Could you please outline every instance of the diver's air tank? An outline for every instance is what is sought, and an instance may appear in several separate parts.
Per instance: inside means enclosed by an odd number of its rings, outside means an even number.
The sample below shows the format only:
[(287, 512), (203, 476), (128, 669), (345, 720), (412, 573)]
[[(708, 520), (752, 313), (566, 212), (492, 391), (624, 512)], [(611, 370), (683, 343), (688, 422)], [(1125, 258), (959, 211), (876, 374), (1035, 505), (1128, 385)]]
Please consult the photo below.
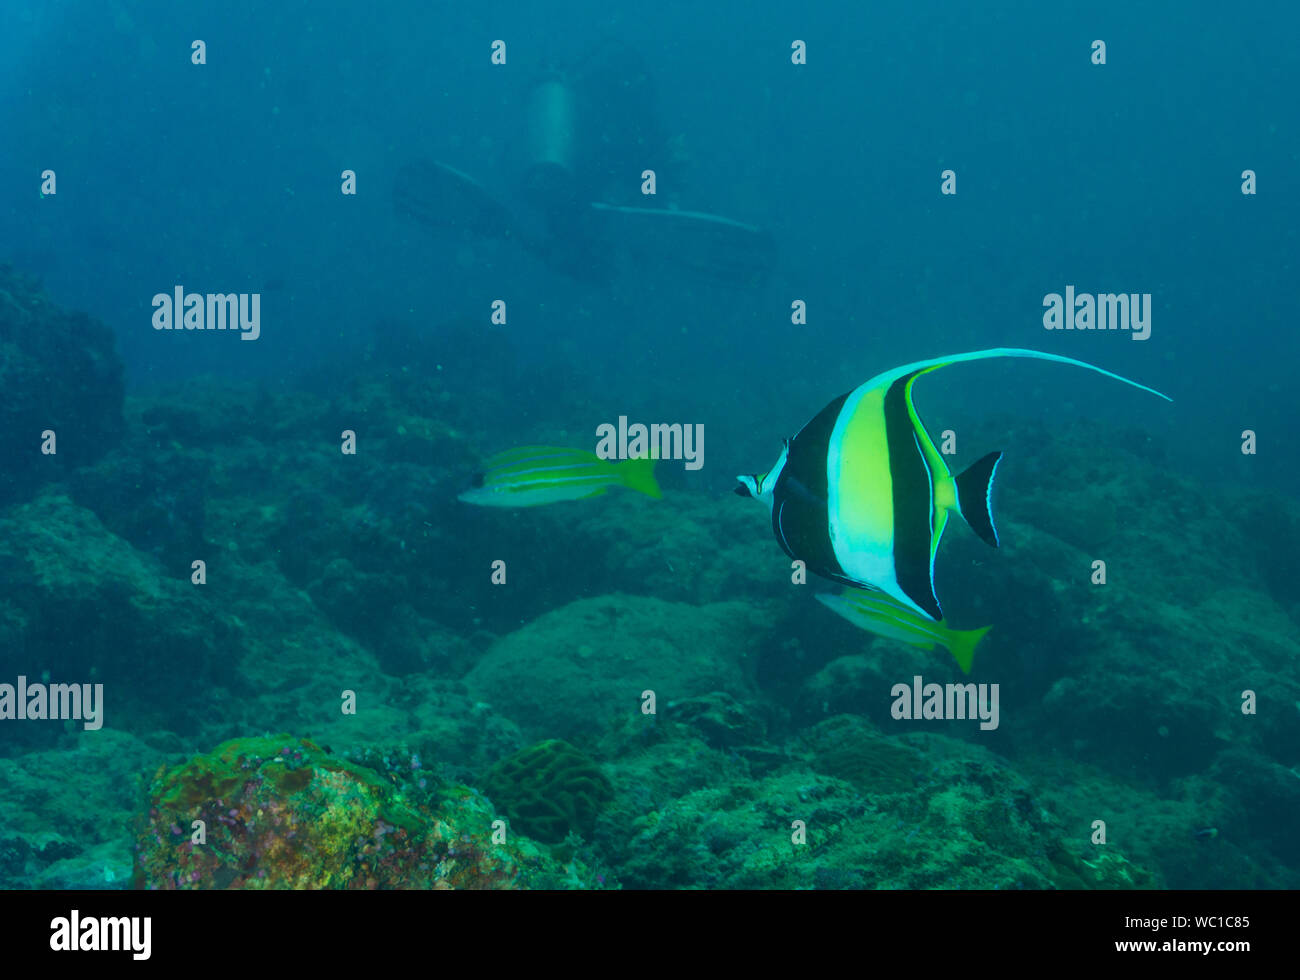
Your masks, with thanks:
[(577, 139), (578, 115), (573, 91), (561, 81), (551, 78), (538, 85), (531, 94), (527, 110), (529, 165), (524, 178), (524, 193), (533, 205), (549, 216), (556, 216), (578, 206), (578, 190), (574, 173)]

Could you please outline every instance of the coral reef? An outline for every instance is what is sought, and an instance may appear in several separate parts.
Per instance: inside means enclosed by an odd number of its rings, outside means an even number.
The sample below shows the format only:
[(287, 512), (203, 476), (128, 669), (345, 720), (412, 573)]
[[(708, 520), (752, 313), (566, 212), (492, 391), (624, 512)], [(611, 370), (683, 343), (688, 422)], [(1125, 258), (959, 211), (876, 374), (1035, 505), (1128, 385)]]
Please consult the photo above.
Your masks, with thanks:
[[(401, 788), (385, 780), (376, 771), (329, 755), (311, 741), (282, 736), (232, 740), (178, 767), (160, 769), (151, 785), (149, 808), (137, 838), (136, 885), (154, 889), (243, 888), (383, 889), (556, 887), (571, 873), (534, 845), (508, 835), (494, 843), (493, 819), (485, 800), (466, 788), (424, 782)], [(204, 839), (196, 843), (191, 829), (202, 820)]]
[(589, 837), (601, 809), (612, 795), (611, 787), (601, 770), (591, 759), (563, 740), (550, 739), (525, 748), (498, 763), (486, 776), (482, 788), (508, 815), (512, 826), (543, 842), (559, 843), (573, 832)]
[[(970, 680), (1001, 685), (1000, 728), (892, 719), (889, 687), (918, 673), (941, 682), (961, 677), (950, 658), (867, 635), (813, 602), (818, 583), (797, 586), (761, 515), (665, 471), (662, 502), (619, 494), (520, 513), (468, 508), (454, 500), (480, 453), (519, 441), (517, 408), (478, 376), (402, 369), (396, 336), (374, 350), (384, 371), (348, 370), (339, 382), (307, 393), (196, 379), (185, 392), (130, 398), (123, 413), (105, 401), (102, 453), (76, 453), (78, 466), (13, 474), (0, 508), (0, 645), (14, 674), (107, 685), (104, 730), (51, 721), (9, 725), (0, 753), (0, 886), (123, 888), (136, 856), (140, 879), (162, 887), (438, 887), (461, 884), (652, 887), (945, 888), (1300, 888), (1300, 849), (1288, 818), (1300, 802), (1300, 687), (1293, 668), (1299, 593), (1287, 561), (1296, 549), (1300, 510), (1289, 497), (1199, 484), (1171, 472), (1140, 443), (1095, 423), (1011, 423), (997, 552), (961, 532), (946, 535), (937, 575), (953, 623), (994, 623)], [(19, 327), (42, 310), (26, 287), (2, 286), (0, 354), (29, 414), (41, 345)], [(573, 443), (567, 420), (601, 412), (574, 388), (531, 420), (536, 442)], [(963, 438), (998, 446), (1008, 436), (986, 421)], [(364, 451), (340, 461), (337, 434), (355, 428)], [(136, 779), (187, 758), (152, 781), (153, 801), (141, 805)], [(189, 820), (207, 819), (209, 849), (189, 847)], [(509, 818), (508, 844), (490, 841), (492, 819)], [(492, 585), (488, 562), (506, 560), (508, 584)], [(194, 557), (208, 562), (207, 584), (189, 581)], [(520, 391), (556, 389), (520, 370)], [(1089, 581), (1095, 559), (1107, 561), (1107, 585)], [(86, 369), (99, 399), (112, 376)], [(340, 712), (342, 691), (356, 693), (357, 714)], [(1258, 714), (1242, 713), (1245, 691), (1257, 695)], [(1092, 843), (1095, 821), (1105, 822), (1108, 843)]]
[(759, 774), (744, 757), (709, 748), (682, 726), (641, 747), (625, 733), (611, 767), (619, 793), (599, 821), (596, 840), (626, 887), (737, 888), (926, 888), (977, 889), (1155, 887), (1160, 879), (1115, 848), (1090, 848), (1085, 828), (1074, 834), (1036, 798), (1034, 787), (989, 751), (935, 734), (887, 739), (859, 718), (841, 717), (826, 720), (794, 747), (787, 765)]

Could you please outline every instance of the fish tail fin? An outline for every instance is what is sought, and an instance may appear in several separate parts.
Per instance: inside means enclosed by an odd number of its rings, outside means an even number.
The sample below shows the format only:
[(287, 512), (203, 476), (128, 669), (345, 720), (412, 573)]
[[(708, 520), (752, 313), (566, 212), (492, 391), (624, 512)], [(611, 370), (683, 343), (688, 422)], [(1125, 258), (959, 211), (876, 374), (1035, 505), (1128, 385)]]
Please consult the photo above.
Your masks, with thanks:
[(955, 477), (957, 505), (958, 511), (980, 538), (993, 547), (999, 547), (999, 539), (993, 519), (992, 506), (992, 489), (997, 467), (1004, 455), (1000, 451), (987, 454)]
[(976, 647), (985, 635), (991, 630), (992, 626), (988, 626), (971, 630), (953, 631), (950, 641), (948, 646), (963, 673), (968, 675), (971, 671)]
[(644, 494), (654, 499), (662, 499), (662, 493), (654, 474), (655, 467), (657, 460), (653, 456), (629, 459), (621, 464), (623, 485), (631, 489)]

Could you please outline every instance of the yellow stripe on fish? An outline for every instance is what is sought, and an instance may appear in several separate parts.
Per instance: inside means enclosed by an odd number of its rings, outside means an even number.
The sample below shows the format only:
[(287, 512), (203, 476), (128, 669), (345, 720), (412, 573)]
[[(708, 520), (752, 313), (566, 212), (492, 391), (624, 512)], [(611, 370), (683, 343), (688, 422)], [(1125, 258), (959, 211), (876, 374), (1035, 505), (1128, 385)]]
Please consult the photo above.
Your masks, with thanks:
[(1025, 349), (999, 348), (919, 361), (882, 373), (831, 402), (788, 441), (774, 466), (766, 473), (738, 477), (736, 492), (768, 504), (774, 534), (785, 552), (817, 574), (850, 587), (876, 590), (931, 622), (942, 620), (942, 610), (934, 589), (934, 563), (950, 513), (959, 514), (990, 546), (999, 546), (991, 506), (992, 485), (1002, 453), (992, 452), (954, 476), (917, 415), (912, 396), (914, 382), (922, 375), (961, 362), (1004, 357), (1033, 358), (1082, 367), (1169, 400), (1167, 396), (1144, 385), (1077, 359)]
[(992, 627), (988, 626), (970, 630), (957, 630), (949, 627), (942, 621), (933, 621), (890, 599), (882, 594), (856, 590), (849, 590), (838, 595), (820, 593), (815, 597), (833, 611), (855, 625), (870, 632), (930, 651), (937, 643), (952, 653), (963, 673), (970, 674), (976, 646)]
[(662, 494), (654, 475), (655, 459), (647, 458), (618, 461), (605, 460), (588, 451), (563, 447), (525, 446), (500, 452), (485, 460), (472, 488), (458, 495), (460, 501), (481, 506), (512, 507), (530, 507), (603, 495), (612, 486), (625, 487), (659, 500)]

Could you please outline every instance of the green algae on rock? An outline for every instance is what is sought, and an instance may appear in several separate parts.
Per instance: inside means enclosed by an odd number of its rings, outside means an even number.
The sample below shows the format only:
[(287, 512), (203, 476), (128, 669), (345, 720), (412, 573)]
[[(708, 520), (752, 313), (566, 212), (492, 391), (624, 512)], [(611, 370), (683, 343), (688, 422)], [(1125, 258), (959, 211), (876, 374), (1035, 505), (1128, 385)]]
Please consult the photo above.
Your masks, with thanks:
[[(426, 790), (423, 782), (401, 787), (366, 767), (335, 758), (308, 740), (279, 735), (231, 740), (180, 766), (160, 769), (152, 781), (149, 810), (139, 821), (135, 873), (135, 886), (152, 889), (375, 889), (580, 887), (587, 884), (584, 870), (575, 863), (565, 867), (528, 840), (494, 839), (493, 815), (485, 799), (468, 788), (442, 785)], [(196, 843), (193, 821), (203, 821), (204, 840)]]
[(523, 749), (498, 763), (487, 776), (485, 791), (508, 814), (512, 826), (524, 833), (546, 843), (561, 843), (571, 831), (589, 837), (600, 811), (612, 794), (609, 782), (594, 761), (564, 740), (551, 739)]

